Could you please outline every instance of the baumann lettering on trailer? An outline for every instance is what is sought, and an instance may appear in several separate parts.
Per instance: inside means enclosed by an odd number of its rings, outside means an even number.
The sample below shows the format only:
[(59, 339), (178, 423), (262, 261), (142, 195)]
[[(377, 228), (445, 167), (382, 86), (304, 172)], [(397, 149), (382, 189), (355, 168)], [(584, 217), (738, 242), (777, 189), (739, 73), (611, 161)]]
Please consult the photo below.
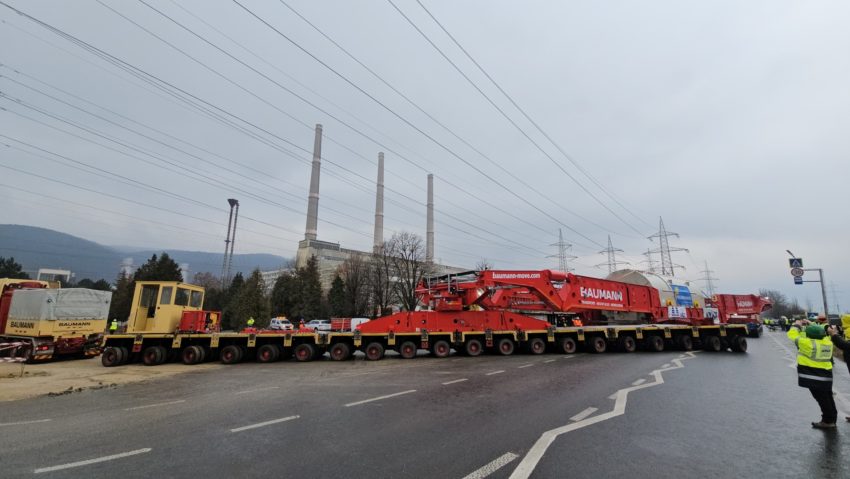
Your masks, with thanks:
[(752, 301), (750, 300), (746, 300), (748, 301), (739, 301), (737, 302), (737, 306), (740, 308), (753, 307), (754, 305)]
[(15, 321), (11, 321), (9, 325), (13, 328), (31, 329), (35, 327), (35, 323), (33, 322)]
[(602, 299), (607, 300), (619, 301), (623, 301), (623, 293), (617, 291), (605, 290), (597, 288), (592, 288), (580, 287), (580, 294), (582, 298)]
[(493, 273), (493, 279), (537, 279), (541, 278), (541, 273)]

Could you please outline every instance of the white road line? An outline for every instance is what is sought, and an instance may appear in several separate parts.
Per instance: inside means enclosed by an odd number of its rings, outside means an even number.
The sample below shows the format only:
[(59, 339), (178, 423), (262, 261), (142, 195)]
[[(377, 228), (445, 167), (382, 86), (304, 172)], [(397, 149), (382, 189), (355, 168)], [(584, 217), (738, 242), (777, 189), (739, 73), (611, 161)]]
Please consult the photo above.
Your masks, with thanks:
[(670, 367), (671, 366), (670, 363), (666, 363), (662, 365), (662, 369), (665, 369)]
[(503, 373), (506, 371), (504, 370), (496, 370), (498, 371), (494, 371), (484, 374), (487, 376), (489, 376), (497, 374)]
[(463, 479), (482, 479), (490, 475), (514, 460), (519, 457), (518, 455), (508, 452), (464, 477)]
[(576, 356), (574, 355), (568, 355), (560, 357), (563, 359), (568, 359), (573, 358)]
[(642, 378), (637, 380), (632, 383), (633, 386), (637, 386), (646, 382), (646, 379)]
[(555, 361), (554, 359), (549, 359), (551, 360), (546, 360), (542, 362), (544, 363), (551, 363)]
[(531, 364), (527, 364), (523, 365), (517, 367), (519, 368), (525, 368), (530, 367), (534, 365), (533, 363), (529, 363)]
[(283, 418), (267, 421), (251, 425), (235, 428), (229, 431), (233, 433), (266, 426), (297, 419), (301, 416), (296, 415)]
[(409, 390), (387, 395), (382, 396), (364, 400), (351, 403), (345, 404), (345, 407), (349, 407), (371, 402), (402, 395), (412, 393), (417, 391), (415, 390)]
[[(544, 432), (531, 448), (511, 475), (509, 479), (527, 479), (533, 472), (548, 448), (554, 441), (560, 435), (592, 425), (624, 414), (626, 409), (628, 393), (634, 391), (663, 384), (664, 382), (662, 373), (666, 371), (683, 368), (685, 366), (679, 358), (672, 361), (676, 366), (654, 370), (649, 374), (654, 377), (654, 382), (647, 383), (618, 390), (615, 395), (616, 401), (612, 411), (594, 416)], [(693, 352), (687, 352), (688, 359), (696, 356)]]
[(38, 420), (32, 420), (16, 422), (6, 423), (0, 423), (0, 427), (7, 426), (25, 425), (28, 424), (39, 423), (48, 422), (52, 420), (50, 419), (40, 419)]
[(123, 453), (86, 460), (61, 465), (35, 469), (34, 473), (37, 474), (88, 465), (122, 458), (131, 456), (150, 452), (152, 448), (145, 448)]
[(469, 379), (463, 378), (462, 379), (458, 379), (446, 382), (443, 382), (442, 385), (448, 385), (461, 382), (467, 381)]
[(281, 389), (280, 388), (279, 386), (270, 386), (272, 387), (268, 387), (253, 389), (236, 392), (235, 394), (245, 394), (264, 391), (277, 389)]
[(608, 399), (612, 400), (616, 400), (617, 396), (617, 393), (615, 393), (613, 394), (609, 396), (608, 395)]
[(146, 405), (127, 408), (123, 409), (126, 411), (136, 410), (140, 409), (144, 409), (154, 407), (169, 405), (181, 403), (185, 402), (185, 400), (175, 400), (177, 401), (173, 401)]
[(570, 418), (570, 420), (576, 422), (576, 421), (580, 421), (591, 415), (599, 409), (592, 407), (588, 407), (588, 408), (582, 411), (574, 416)]

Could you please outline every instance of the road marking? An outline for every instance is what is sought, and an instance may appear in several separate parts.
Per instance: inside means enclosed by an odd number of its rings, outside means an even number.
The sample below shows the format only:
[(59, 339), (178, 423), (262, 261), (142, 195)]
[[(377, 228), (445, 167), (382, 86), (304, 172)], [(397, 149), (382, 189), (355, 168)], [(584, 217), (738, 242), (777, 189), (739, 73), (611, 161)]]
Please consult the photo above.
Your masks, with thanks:
[(128, 411), (134, 410), (143, 409), (160, 406), (176, 404), (185, 402), (185, 400), (175, 400), (177, 401), (173, 401), (146, 405), (127, 408), (123, 410)]
[(646, 379), (642, 378), (637, 380), (632, 383), (633, 386), (637, 386), (646, 382)]
[(444, 385), (448, 385), (461, 382), (467, 381), (469, 379), (463, 378), (462, 379), (458, 379), (441, 383)]
[(0, 423), (0, 427), (7, 426), (25, 425), (28, 424), (39, 423), (48, 422), (52, 420), (50, 419), (40, 419), (38, 420), (32, 420), (16, 422), (6, 423)]
[(592, 407), (588, 407), (588, 408), (582, 411), (574, 416), (570, 418), (570, 420), (575, 422), (580, 421), (591, 415), (599, 409)]
[(131, 456), (150, 452), (152, 448), (145, 448), (123, 453), (86, 460), (60, 465), (37, 469), (33, 472), (37, 474), (88, 465), (122, 458)]
[(519, 368), (525, 368), (530, 367), (534, 365), (533, 363), (529, 363), (531, 364), (527, 364), (523, 365), (517, 367)]
[(665, 369), (670, 367), (670, 363), (666, 363), (662, 365), (662, 368)]
[[(548, 448), (558, 436), (576, 430), (625, 414), (628, 394), (633, 391), (664, 384), (663, 372), (682, 368), (685, 366), (679, 358), (671, 361), (676, 366), (654, 370), (649, 374), (654, 377), (654, 381), (618, 390), (614, 396), (616, 401), (612, 411), (594, 416), (544, 432), (531, 448), (511, 475), (509, 479), (527, 479), (532, 473)], [(686, 359), (695, 357), (694, 352), (688, 352)]]
[(245, 394), (264, 391), (277, 389), (281, 389), (280, 388), (279, 386), (271, 386), (273, 387), (268, 387), (253, 389), (236, 392), (235, 394)]
[(560, 357), (563, 359), (568, 359), (573, 358), (576, 356), (574, 355), (569, 355), (565, 356)]
[(616, 400), (617, 396), (617, 393), (615, 393), (609, 396), (608, 397), (609, 400)]
[(506, 371), (504, 370), (496, 370), (498, 371), (494, 371), (484, 374), (487, 376), (489, 376), (497, 374), (503, 373)]
[(556, 361), (553, 359), (549, 359), (551, 360), (546, 360), (542, 362), (544, 363), (550, 363)]
[(251, 425), (235, 428), (229, 431), (233, 433), (266, 426), (297, 419), (301, 416), (296, 415), (283, 418), (267, 421)]
[(389, 398), (411, 393), (416, 392), (416, 390), (408, 390), (400, 392), (368, 399), (351, 403), (345, 404), (345, 407), (349, 407), (371, 402)]
[(510, 452), (508, 452), (464, 477), (463, 479), (482, 479), (490, 475), (514, 460), (519, 457), (518, 455)]

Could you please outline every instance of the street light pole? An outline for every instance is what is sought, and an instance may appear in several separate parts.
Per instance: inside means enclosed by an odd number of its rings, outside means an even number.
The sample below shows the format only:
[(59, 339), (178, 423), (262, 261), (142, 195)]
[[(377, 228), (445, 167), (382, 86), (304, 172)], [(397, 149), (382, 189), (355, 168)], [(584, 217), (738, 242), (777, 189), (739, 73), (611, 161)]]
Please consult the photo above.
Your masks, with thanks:
[[(828, 304), (827, 300), (826, 287), (822, 268), (811, 268), (805, 269), (804, 267), (803, 271), (817, 271), (819, 274), (819, 280), (815, 280), (803, 281), (806, 282), (819, 282), (821, 285), (823, 306), (824, 312), (824, 316), (828, 319)], [(797, 258), (790, 250), (786, 249), (786, 251), (791, 257), (795, 259)]]

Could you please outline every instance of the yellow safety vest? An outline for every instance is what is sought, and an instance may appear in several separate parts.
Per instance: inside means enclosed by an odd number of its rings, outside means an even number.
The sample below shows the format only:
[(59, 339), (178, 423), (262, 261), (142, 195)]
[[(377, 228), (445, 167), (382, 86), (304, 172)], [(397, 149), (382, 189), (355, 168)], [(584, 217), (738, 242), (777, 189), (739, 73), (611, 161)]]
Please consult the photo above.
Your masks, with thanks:
[(794, 341), (798, 349), (797, 358), (797, 364), (803, 366), (819, 369), (832, 370), (832, 361), (834, 345), (828, 335), (820, 339), (807, 338), (805, 333), (796, 328), (791, 328), (787, 334), (788, 338)]
[(110, 331), (114, 331), (117, 330), (118, 326), (118, 325), (117, 321), (112, 321), (110, 325)]

